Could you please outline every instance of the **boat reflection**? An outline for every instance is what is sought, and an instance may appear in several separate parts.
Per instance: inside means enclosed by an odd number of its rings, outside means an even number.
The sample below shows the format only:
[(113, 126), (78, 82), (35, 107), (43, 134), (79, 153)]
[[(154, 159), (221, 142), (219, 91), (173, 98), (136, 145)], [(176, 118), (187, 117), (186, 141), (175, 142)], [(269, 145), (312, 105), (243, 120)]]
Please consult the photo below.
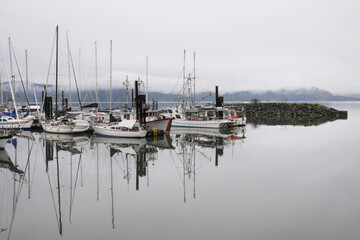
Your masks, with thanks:
[(182, 168), (182, 174), (179, 174), (183, 185), (183, 201), (187, 202), (186, 190), (187, 182), (193, 185), (193, 198), (196, 199), (196, 171), (208, 163), (212, 162), (212, 158), (206, 150), (212, 149), (215, 150), (215, 166), (218, 166), (219, 157), (223, 156), (224, 146), (230, 144), (232, 145), (239, 141), (243, 143), (245, 138), (246, 128), (247, 127), (243, 126), (229, 130), (215, 129), (200, 129), (178, 128), (172, 132), (176, 146), (175, 150), (175, 154), (180, 162), (180, 166), (176, 165), (178, 170)]
[[(0, 233), (5, 235), (8, 237), (5, 239), (10, 239), (14, 223), (19, 200), (21, 195), (22, 185), (26, 182), (25, 175), (26, 171), (26, 167), (29, 163), (29, 154), (25, 166), (20, 167), (20, 163), (18, 161), (18, 138), (13, 136), (17, 133), (13, 132), (7, 132), (1, 131), (0, 136), (0, 179), (6, 181), (1, 181), (2, 183), (0, 189), (2, 193), (1, 197), (0, 216), (0, 222), (1, 226)], [(12, 198), (9, 202), (7, 198)], [(7, 149), (9, 150), (11, 154), (8, 153)], [(13, 163), (12, 157), (15, 161)], [(11, 211), (10, 213), (7, 211)]]
[[(63, 235), (64, 229), (69, 229), (67, 224), (72, 224), (73, 220), (79, 221), (79, 212), (74, 210), (83, 207), (92, 211), (97, 214), (105, 215), (113, 229), (124, 219), (116, 217), (123, 208), (117, 204), (124, 200), (126, 192), (137, 192), (152, 188), (156, 191), (162, 191), (167, 187), (175, 187), (178, 173), (181, 180), (181, 189), (179, 193), (184, 202), (189, 201), (190, 197), (196, 199), (196, 183), (200, 177), (204, 177), (204, 171), (199, 171), (200, 168), (213, 168), (218, 165), (227, 145), (232, 146), (245, 141), (245, 126), (227, 131), (215, 129), (198, 130), (178, 128), (169, 135), (157, 136), (150, 138), (118, 138), (73, 134), (35, 133), (27, 132), (16, 136), (22, 147), (28, 144), (28, 160), (23, 164), (11, 163), (12, 150), (7, 146), (10, 154), (4, 149), (0, 153), (0, 166), (7, 169), (12, 174), (17, 176), (13, 177), (15, 184), (19, 184), (20, 175), (27, 176), (29, 185), (28, 196), (30, 200), (30, 176), (44, 177), (42, 182), (46, 183), (44, 190), (45, 194), (50, 204), (50, 218), (54, 218), (59, 235)], [(32, 175), (30, 175), (30, 155), (33, 144), (40, 148), (33, 153), (42, 154), (44, 161), (32, 162)], [(171, 171), (167, 172), (174, 177), (175, 181), (171, 183), (172, 179), (165, 179), (163, 174), (158, 171), (170, 166)], [(44, 170), (41, 174), (33, 172), (37, 169), (36, 164), (45, 164)], [(110, 211), (96, 210), (99, 204), (104, 205)], [(139, 196), (130, 193), (125, 198), (135, 198)], [(9, 138), (3, 141), (9, 145), (14, 142)], [(172, 167), (171, 158), (175, 166), (175, 171)], [(163, 186), (159, 185), (162, 181), (167, 183)], [(94, 193), (93, 198), (88, 194)], [(38, 159), (37, 155), (31, 159)], [(38, 183), (37, 187), (44, 186)], [(152, 181), (158, 183), (151, 185)], [(164, 188), (155, 189), (160, 186)], [(206, 171), (208, 175), (210, 171)], [(86, 203), (82, 200), (86, 199)]]
[[(48, 181), (53, 202), (54, 209), (57, 222), (59, 230), (59, 234), (62, 235), (63, 229), (62, 217), (61, 198), (60, 168), (59, 157), (59, 152), (65, 152), (62, 154), (70, 153), (69, 159), (70, 161), (70, 192), (69, 215), (69, 222), (71, 222), (72, 211), (72, 207), (74, 200), (75, 196), (75, 192), (78, 181), (79, 170), (82, 174), (82, 154), (85, 147), (89, 144), (90, 139), (87, 135), (75, 134), (58, 134), (42, 132), (41, 137), (45, 146), (46, 173), (48, 177)], [(57, 208), (56, 204), (53, 184), (50, 177), (49, 162), (56, 160), (56, 185), (55, 189), (57, 190)], [(75, 180), (75, 184), (72, 178), (73, 176), (73, 155), (79, 155)], [(81, 186), (82, 184), (82, 177), (81, 179)]]

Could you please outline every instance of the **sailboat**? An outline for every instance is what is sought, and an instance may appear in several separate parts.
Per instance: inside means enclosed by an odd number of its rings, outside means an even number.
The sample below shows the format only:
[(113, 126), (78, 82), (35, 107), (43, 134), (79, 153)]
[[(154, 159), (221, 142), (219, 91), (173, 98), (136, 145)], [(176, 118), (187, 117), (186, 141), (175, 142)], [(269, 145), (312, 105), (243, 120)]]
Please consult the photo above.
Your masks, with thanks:
[[(14, 110), (12, 114), (14, 116), (10, 116), (4, 113), (0, 113), (0, 128), (3, 129), (30, 129), (31, 126), (33, 122), (34, 118), (33, 116), (29, 116), (25, 118), (20, 119), (19, 116), (18, 110), (16, 105), (15, 94), (14, 95), (15, 88), (14, 90), (15, 82), (15, 76), (13, 73), (12, 63), (11, 56), (12, 56), (11, 51), (11, 47), (9, 48), (10, 52), (10, 56), (11, 74), (11, 83), (9, 80), (9, 85), (14, 106)], [(9, 46), (11, 46), (11, 42), (9, 37)]]
[(56, 98), (55, 96), (56, 100), (55, 120), (51, 119), (46, 121), (41, 121), (41, 125), (46, 132), (55, 133), (78, 133), (87, 131), (89, 129), (90, 125), (87, 121), (79, 119), (75, 119), (67, 117), (59, 118), (59, 120), (57, 116), (58, 114), (58, 97), (57, 99), (58, 91), (58, 25), (56, 28)]
[(122, 120), (122, 121), (116, 124), (106, 125), (94, 125), (93, 128), (96, 134), (106, 136), (114, 137), (133, 138), (142, 138), (146, 136), (147, 132), (147, 131), (143, 129), (138, 121), (134, 120)]

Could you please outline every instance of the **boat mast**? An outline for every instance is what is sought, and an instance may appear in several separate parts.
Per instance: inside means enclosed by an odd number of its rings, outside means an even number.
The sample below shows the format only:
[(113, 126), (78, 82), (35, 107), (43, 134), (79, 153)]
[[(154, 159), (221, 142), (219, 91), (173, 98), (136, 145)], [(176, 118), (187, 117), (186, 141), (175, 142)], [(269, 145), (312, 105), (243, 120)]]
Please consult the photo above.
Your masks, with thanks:
[(9, 53), (10, 65), (11, 81), (12, 88), (15, 92), (15, 76), (13, 72), (12, 58), (11, 47), (11, 40), (9, 36), (8, 40), (9, 46)]
[(28, 57), (27, 50), (25, 50), (25, 54), (26, 68), (26, 96), (27, 100), (29, 98), (28, 89)]
[[(11, 85), (10, 83), (10, 89), (13, 100), (14, 107), (16, 116), (16, 119), (19, 119), (18, 114), (18, 112), (16, 104), (15, 95)], [(20, 122), (19, 125), (20, 127)]]
[(97, 43), (95, 40), (95, 69), (96, 85), (96, 102), (99, 103), (98, 90), (98, 73), (97, 58)]
[(110, 40), (110, 109), (109, 113), (111, 114), (112, 106), (112, 40)]
[(186, 79), (185, 72), (185, 65), (186, 49), (184, 49), (184, 57), (183, 72), (183, 109), (185, 115), (185, 83)]
[(146, 58), (146, 101), (144, 102), (148, 103), (149, 102), (148, 97), (148, 55)]
[(128, 76), (126, 76), (126, 80), (127, 81), (123, 82), (124, 87), (125, 85), (126, 97), (126, 103), (125, 107), (127, 110), (128, 106), (128, 94), (129, 96), (128, 92), (129, 94), (128, 88), (130, 85), (129, 81), (128, 80)]
[(58, 26), (56, 26), (56, 93), (55, 100), (56, 98), (55, 114), (55, 120), (57, 120), (58, 110)]
[(79, 90), (79, 96), (80, 100), (78, 101), (82, 102), (81, 97), (81, 61), (80, 63), (81, 55), (81, 49), (79, 49), (79, 71), (78, 69), (79, 73), (79, 86), (78, 84)]
[(71, 73), (70, 58), (70, 50), (69, 43), (68, 34), (68, 30), (66, 33), (67, 41), (67, 45), (68, 61), (68, 67), (69, 83), (69, 106), (71, 109), (71, 101), (72, 103), (71, 98)]
[(1, 105), (2, 107), (3, 105), (3, 98), (2, 83), (2, 79), (1, 78), (2, 72), (0, 72), (0, 95), (1, 101), (0, 99)]
[(194, 66), (193, 73), (194, 71), (193, 80), (193, 84), (194, 94), (193, 97), (194, 95), (193, 100), (193, 106), (195, 106), (196, 100), (195, 84), (195, 51), (193, 52), (194, 56)]

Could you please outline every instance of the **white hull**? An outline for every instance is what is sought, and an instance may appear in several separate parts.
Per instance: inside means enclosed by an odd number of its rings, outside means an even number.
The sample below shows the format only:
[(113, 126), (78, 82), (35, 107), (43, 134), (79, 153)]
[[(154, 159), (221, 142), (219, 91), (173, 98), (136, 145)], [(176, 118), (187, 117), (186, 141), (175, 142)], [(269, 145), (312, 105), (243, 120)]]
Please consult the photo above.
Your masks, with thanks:
[(72, 120), (72, 123), (70, 124), (62, 124), (55, 121), (52, 121), (48, 123), (42, 123), (42, 126), (45, 131), (51, 133), (65, 133), (63, 134), (70, 133), (79, 133), (84, 132), (88, 130), (90, 125), (89, 124), (87, 121), (83, 120)]
[(188, 128), (182, 128), (180, 127), (175, 129), (170, 133), (173, 134), (184, 134), (203, 135), (217, 137), (222, 137), (226, 138), (230, 136), (242, 136), (244, 135), (246, 131), (246, 127), (242, 126), (244, 127), (235, 127), (230, 130), (218, 129), (212, 129), (208, 128), (208, 129)]
[(164, 133), (169, 133), (172, 125), (172, 119), (170, 118), (165, 118), (167, 119), (163, 119), (148, 121), (146, 123), (146, 127), (148, 130), (157, 129), (159, 131), (164, 131)]
[(117, 129), (112, 129), (107, 126), (93, 126), (95, 133), (100, 135), (112, 137), (134, 138), (141, 138), (145, 137), (147, 132), (145, 130), (133, 131), (125, 131)]
[(33, 122), (33, 120), (24, 120), (20, 119), (18, 120), (14, 119), (6, 122), (0, 122), (0, 128), (3, 129), (30, 129)]
[(239, 118), (235, 118), (233, 119), (235, 127), (236, 126), (245, 126), (246, 124), (246, 117), (237, 117)]
[(144, 138), (116, 138), (114, 137), (100, 136), (97, 135), (91, 139), (91, 144), (99, 144), (97, 143), (104, 144), (120, 144), (118, 145), (124, 144), (141, 145), (145, 145), (146, 143), (146, 139)]
[(61, 134), (49, 133), (45, 132), (41, 134), (41, 137), (44, 139), (64, 144), (69, 144), (73, 147), (81, 147), (86, 146), (90, 139), (89, 137), (85, 135), (71, 134)]
[(232, 122), (227, 120), (215, 120), (205, 121), (189, 120), (173, 119), (172, 123), (172, 127), (193, 128), (211, 128), (218, 129), (228, 127), (232, 124)]

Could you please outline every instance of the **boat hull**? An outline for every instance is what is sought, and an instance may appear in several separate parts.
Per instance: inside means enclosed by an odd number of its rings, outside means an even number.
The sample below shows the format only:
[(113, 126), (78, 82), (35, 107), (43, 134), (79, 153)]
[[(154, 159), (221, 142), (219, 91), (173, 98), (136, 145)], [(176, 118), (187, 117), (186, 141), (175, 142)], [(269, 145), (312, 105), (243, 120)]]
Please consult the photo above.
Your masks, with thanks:
[(166, 119), (161, 119), (149, 121), (146, 122), (146, 126), (148, 130), (155, 129), (157, 129), (159, 131), (163, 131), (165, 133), (169, 133), (171, 129), (172, 123), (172, 119), (170, 118), (164, 118)]
[(65, 125), (63, 124), (55, 124), (54, 122), (46, 123), (42, 123), (42, 126), (45, 131), (51, 133), (60, 133), (64, 134), (75, 133), (79, 133), (84, 132), (88, 130), (90, 125), (89, 124), (87, 121), (81, 120), (74, 120), (73, 119), (72, 124)]
[(192, 128), (209, 128), (218, 129), (230, 127), (233, 123), (231, 121), (225, 120), (217, 120), (205, 121), (187, 120), (173, 119), (172, 123), (172, 127)]
[(94, 132), (99, 135), (112, 137), (131, 138), (141, 138), (145, 137), (147, 132), (145, 130), (135, 131), (123, 131), (115, 129), (109, 129), (104, 126), (93, 126)]
[(5, 122), (1, 122), (0, 125), (0, 129), (30, 129), (33, 122), (33, 120), (21, 120), (23, 119), (15, 120), (16, 119), (9, 121)]

